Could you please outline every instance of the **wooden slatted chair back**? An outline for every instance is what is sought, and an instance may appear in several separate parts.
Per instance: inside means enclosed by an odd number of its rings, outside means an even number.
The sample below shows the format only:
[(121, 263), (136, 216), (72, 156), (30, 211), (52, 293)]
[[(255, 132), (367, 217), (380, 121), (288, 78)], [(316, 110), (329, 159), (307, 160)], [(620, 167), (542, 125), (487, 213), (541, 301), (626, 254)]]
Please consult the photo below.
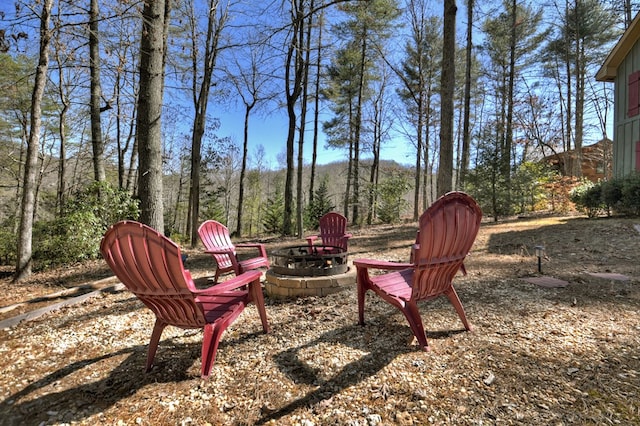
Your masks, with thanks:
[(322, 240), (323, 245), (339, 247), (347, 251), (348, 240), (351, 235), (346, 232), (347, 228), (347, 218), (344, 216), (336, 212), (329, 212), (321, 217), (319, 221), (319, 236)]
[(123, 221), (109, 229), (102, 240), (101, 250), (106, 261), (119, 280), (163, 321), (169, 324), (185, 328), (202, 328), (206, 323), (202, 308), (196, 301), (188, 280), (187, 280), (179, 246), (169, 239), (146, 225), (133, 221)]
[[(231, 240), (228, 228), (220, 222), (213, 220), (207, 220), (201, 224), (198, 230), (198, 234), (206, 249), (211, 250), (226, 250), (234, 256), (236, 256), (236, 250), (234, 245)], [(233, 263), (229, 254), (225, 253), (214, 253), (213, 256), (219, 269), (225, 271), (231, 270), (233, 267)]]
[(451, 192), (440, 198), (425, 211), (420, 217), (416, 245), (412, 253), (415, 270), (413, 276), (412, 299), (417, 300), (429, 299), (446, 293), (449, 289), (456, 274), (463, 266), (463, 261), (470, 251), (479, 230), (482, 216), (481, 209), (472, 197), (462, 192)]

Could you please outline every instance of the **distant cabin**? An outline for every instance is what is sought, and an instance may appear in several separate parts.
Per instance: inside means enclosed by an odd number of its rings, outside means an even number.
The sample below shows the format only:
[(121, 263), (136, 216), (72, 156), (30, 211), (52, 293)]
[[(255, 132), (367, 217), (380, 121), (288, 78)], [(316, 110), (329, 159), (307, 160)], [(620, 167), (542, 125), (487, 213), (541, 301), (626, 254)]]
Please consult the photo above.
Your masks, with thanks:
[[(583, 177), (593, 182), (597, 182), (600, 180), (610, 179), (612, 176), (612, 150), (613, 142), (609, 139), (603, 139), (593, 144), (582, 147), (582, 160), (581, 171)], [(544, 157), (541, 161), (548, 164), (559, 173), (564, 176), (569, 175), (577, 158), (575, 150), (571, 150)]]
[(613, 48), (596, 75), (596, 81), (614, 82), (614, 119), (613, 142), (613, 176), (619, 178), (640, 170), (640, 18), (640, 14), (638, 14)]

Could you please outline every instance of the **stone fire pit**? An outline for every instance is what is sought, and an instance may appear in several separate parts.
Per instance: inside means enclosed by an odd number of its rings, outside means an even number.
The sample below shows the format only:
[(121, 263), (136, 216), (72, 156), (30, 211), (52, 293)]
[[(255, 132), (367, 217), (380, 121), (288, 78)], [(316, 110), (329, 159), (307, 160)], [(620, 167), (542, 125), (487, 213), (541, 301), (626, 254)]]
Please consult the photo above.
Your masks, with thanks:
[(355, 283), (355, 268), (348, 262), (346, 250), (338, 247), (326, 246), (315, 246), (311, 248), (307, 245), (303, 245), (276, 249), (271, 252), (271, 268), (265, 273), (265, 290), (269, 296), (280, 297), (323, 296), (340, 291)]

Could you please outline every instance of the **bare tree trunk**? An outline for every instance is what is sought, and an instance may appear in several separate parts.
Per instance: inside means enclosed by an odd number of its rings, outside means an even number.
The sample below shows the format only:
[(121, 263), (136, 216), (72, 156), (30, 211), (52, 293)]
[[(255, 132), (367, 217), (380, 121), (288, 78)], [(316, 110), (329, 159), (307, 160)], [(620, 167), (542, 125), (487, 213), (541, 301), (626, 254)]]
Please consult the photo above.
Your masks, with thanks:
[(465, 85), (464, 88), (464, 108), (463, 131), (463, 142), (460, 165), (460, 188), (464, 189), (469, 166), (469, 155), (471, 135), (470, 134), (470, 115), (471, 83), (472, 38), (474, 0), (467, 0), (467, 22), (466, 45)]
[(454, 107), (453, 103), (455, 84), (455, 23), (457, 8), (455, 0), (444, 0), (443, 57), (441, 83), (441, 119), (439, 161), (437, 184), (437, 191), (438, 195), (442, 195), (452, 190), (453, 160), (453, 123)]
[[(205, 130), (207, 109), (212, 78), (216, 63), (219, 50), (219, 42), (221, 34), (228, 17), (228, 10), (223, 10), (218, 18), (219, 0), (209, 0), (208, 8), (207, 33), (205, 43), (204, 65), (198, 63), (195, 31), (197, 24), (197, 17), (192, 15), (193, 41), (192, 63), (193, 81), (193, 90), (195, 114), (193, 128), (191, 154), (191, 174), (189, 220), (188, 231), (190, 231), (192, 248), (196, 245), (198, 240), (197, 230), (199, 221), (200, 199), (200, 177), (202, 140)], [(202, 77), (198, 78), (198, 67), (203, 65)]]
[[(133, 182), (135, 181), (135, 169), (137, 149), (135, 134), (135, 127), (133, 124), (136, 119), (137, 112), (134, 107), (130, 119), (125, 120), (122, 105), (122, 89), (123, 79), (126, 79), (126, 74), (120, 70), (125, 69), (126, 61), (125, 55), (121, 55), (114, 86), (114, 99), (116, 111), (116, 144), (118, 152), (118, 185), (119, 189), (125, 189), (132, 191)], [(125, 121), (128, 125), (128, 131), (125, 138), (123, 134), (123, 124)], [(130, 162), (128, 166), (125, 162), (126, 153), (130, 151)], [(134, 94), (134, 106), (137, 102), (137, 94)]]
[(161, 120), (164, 83), (164, 72), (168, 23), (168, 17), (170, 9), (170, 0), (150, 0), (145, 2), (142, 14), (143, 20), (140, 54), (140, 86), (138, 103), (137, 132), (139, 158), (138, 189), (140, 200), (141, 213), (140, 220), (160, 232), (164, 232), (163, 199), (162, 146)]
[(430, 187), (429, 185), (433, 183), (430, 180), (430, 168), (428, 151), (429, 143), (430, 139), (428, 126), (427, 126), (425, 138), (424, 155), (424, 164), (422, 177), (423, 181), (422, 186), (422, 211), (426, 210), (430, 204), (429, 201)]
[(304, 69), (303, 51), (302, 53), (304, 37), (304, 0), (297, 0), (292, 2), (292, 37), (288, 47), (285, 65), (285, 80), (286, 98), (288, 118), (287, 149), (287, 166), (285, 182), (283, 226), (282, 233), (285, 235), (293, 235), (293, 182), (294, 166), (293, 162), (294, 152), (294, 142), (297, 122), (296, 105), (301, 93)]
[(418, 98), (417, 103), (416, 146), (416, 161), (415, 165), (416, 169), (414, 179), (414, 201), (413, 220), (417, 221), (419, 217), (419, 205), (421, 182), (421, 177), (423, 142), (424, 119), (423, 108), (423, 97), (424, 93), (421, 89), (417, 94)]
[(507, 190), (507, 196), (506, 205), (511, 207), (511, 154), (513, 142), (513, 127), (514, 93), (515, 70), (516, 42), (517, 14), (517, 0), (512, 0), (511, 15), (511, 25), (509, 59), (508, 84), (507, 103), (507, 111), (504, 149), (502, 161), (502, 174)]
[[(91, 0), (90, 4), (89, 21), (89, 33), (90, 81), (90, 108), (94, 174), (94, 179), (100, 183), (106, 180), (104, 160), (104, 142), (102, 138), (101, 127), (101, 109), (100, 104), (102, 95), (100, 77), (100, 59), (98, 27), (99, 13), (99, 9), (98, 0)], [(105, 108), (109, 108), (108, 104)]]
[(239, 194), (237, 210), (236, 236), (241, 237), (242, 235), (243, 206), (244, 204), (244, 183), (247, 166), (248, 148), (248, 137), (249, 119), (251, 110), (255, 104), (255, 97), (253, 103), (245, 104), (244, 130), (243, 135), (243, 147), (242, 162), (239, 180)]
[(36, 182), (41, 122), (41, 106), (46, 84), (49, 61), (49, 47), (51, 36), (50, 23), (53, 0), (44, 0), (40, 20), (40, 43), (38, 64), (35, 71), (35, 78), (31, 101), (30, 122), (30, 128), (25, 165), (21, 212), (19, 232), (17, 240), (17, 258), (15, 274), (13, 280), (15, 282), (20, 281), (32, 274), (32, 243), (34, 214), (36, 206)]
[[(303, 167), (304, 169), (303, 156), (304, 138), (306, 127), (306, 122), (308, 95), (308, 86), (311, 48), (311, 32), (313, 15), (309, 14), (306, 31), (305, 50), (302, 80), (302, 93), (300, 119), (298, 147), (297, 184), (297, 201), (296, 205), (297, 219), (297, 234), (298, 238), (303, 238), (303, 209), (304, 205), (303, 198)], [(311, 0), (310, 5), (310, 10), (313, 11), (315, 1)]]
[(316, 64), (316, 71), (314, 93), (314, 117), (313, 140), (311, 168), (310, 174), (309, 195), (309, 203), (313, 202), (317, 157), (319, 125), (319, 112), (320, 90), (321, 68), (322, 35), (323, 19), (324, 14), (321, 14), (318, 21), (318, 40)]
[(575, 8), (576, 23), (575, 27), (575, 62), (574, 66), (575, 72), (575, 129), (574, 140), (575, 154), (572, 174), (576, 177), (582, 177), (582, 148), (584, 129), (584, 105), (585, 87), (584, 83), (585, 79), (584, 49), (582, 39), (578, 25), (582, 20), (581, 14), (588, 13), (583, 5), (581, 1), (576, 1)]
[(58, 98), (61, 105), (58, 118), (59, 119), (58, 130), (60, 141), (59, 145), (58, 178), (58, 184), (56, 201), (57, 205), (57, 209), (60, 214), (64, 211), (66, 194), (66, 173), (67, 163), (66, 158), (67, 136), (66, 123), (67, 113), (70, 106), (70, 102), (67, 90), (64, 71), (61, 65), (62, 61), (58, 47), (59, 39), (55, 42), (56, 47), (55, 50), (56, 61), (58, 65), (57, 74), (58, 72)]
[(625, 25), (625, 29), (629, 27), (632, 21), (632, 9), (631, 0), (624, 0), (624, 9)]
[[(353, 175), (353, 139), (350, 134), (349, 141), (348, 163), (347, 170), (347, 179), (344, 196), (344, 200), (343, 213), (345, 217), (348, 217), (348, 213)], [(349, 109), (349, 122), (352, 122), (352, 107), (350, 104)]]
[[(568, 167), (570, 162), (569, 153), (572, 147), (571, 139), (572, 140), (572, 95), (571, 70), (572, 66), (569, 53), (571, 44), (570, 35), (567, 30), (565, 37), (565, 64), (567, 79), (566, 94), (567, 92), (566, 103), (566, 118), (565, 116), (566, 124), (566, 133), (564, 143), (564, 165), (566, 175), (572, 175), (573, 170)], [(569, 1), (565, 1), (565, 21), (568, 25), (569, 15)]]
[(370, 187), (368, 201), (368, 212), (366, 220), (368, 225), (372, 224), (376, 215), (377, 191), (377, 185), (379, 177), (380, 151), (384, 133), (383, 128), (383, 121), (385, 105), (386, 77), (386, 72), (383, 77), (378, 95), (374, 100), (373, 141), (372, 151), (373, 157), (370, 173), (369, 182)]
[(367, 45), (367, 29), (365, 26), (363, 33), (360, 57), (360, 64), (358, 88), (358, 94), (356, 108), (356, 114), (354, 128), (353, 173), (353, 196), (352, 223), (358, 225), (360, 220), (359, 215), (359, 196), (360, 186), (359, 169), (360, 147), (361, 131), (362, 127), (365, 90), (365, 84), (366, 58), (368, 46)]

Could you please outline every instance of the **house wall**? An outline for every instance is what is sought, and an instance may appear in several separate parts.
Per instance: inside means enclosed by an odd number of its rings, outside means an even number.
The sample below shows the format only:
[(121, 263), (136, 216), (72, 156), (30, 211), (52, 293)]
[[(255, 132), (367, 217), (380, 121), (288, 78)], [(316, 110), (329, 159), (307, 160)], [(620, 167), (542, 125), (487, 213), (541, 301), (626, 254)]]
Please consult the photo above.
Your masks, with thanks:
[(628, 85), (629, 75), (636, 71), (640, 71), (640, 42), (637, 40), (633, 47), (617, 69), (617, 75), (615, 81), (614, 124), (613, 167), (613, 171), (614, 177), (622, 177), (636, 170), (640, 169), (640, 164), (636, 164), (636, 148), (637, 142), (640, 142), (640, 114), (632, 117), (628, 117), (629, 94)]

